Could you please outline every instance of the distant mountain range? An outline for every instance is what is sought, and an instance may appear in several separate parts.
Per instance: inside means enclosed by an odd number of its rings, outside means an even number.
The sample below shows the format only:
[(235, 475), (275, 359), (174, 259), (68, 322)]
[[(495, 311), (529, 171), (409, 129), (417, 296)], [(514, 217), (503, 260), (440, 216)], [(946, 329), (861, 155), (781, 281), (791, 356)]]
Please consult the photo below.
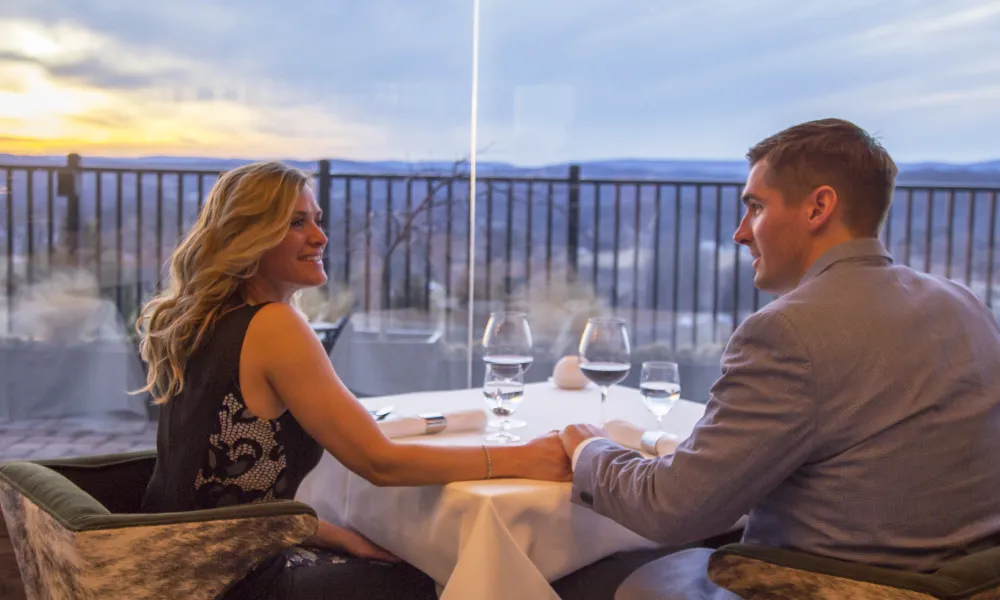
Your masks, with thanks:
[[(737, 181), (744, 180), (749, 169), (745, 160), (613, 159), (578, 162), (583, 177), (591, 179), (615, 179)], [(900, 164), (899, 183), (916, 183), (966, 185), (1000, 185), (1000, 160), (973, 163), (920, 162)], [(246, 159), (221, 159), (217, 158), (153, 156), (133, 158), (108, 158), (87, 156), (82, 159), (85, 166), (226, 170), (250, 161)], [(330, 159), (332, 173), (385, 174), (413, 173), (418, 174), (446, 174), (461, 170), (467, 170), (467, 166), (445, 161), (361, 161)], [(508, 163), (486, 161), (476, 164), (479, 175), (522, 177), (566, 177), (571, 163), (561, 163), (539, 166), (520, 166)], [(37, 164), (58, 166), (66, 163), (63, 156), (28, 157), (0, 154), (0, 164)], [(317, 161), (287, 160), (288, 164), (307, 170), (316, 169)]]

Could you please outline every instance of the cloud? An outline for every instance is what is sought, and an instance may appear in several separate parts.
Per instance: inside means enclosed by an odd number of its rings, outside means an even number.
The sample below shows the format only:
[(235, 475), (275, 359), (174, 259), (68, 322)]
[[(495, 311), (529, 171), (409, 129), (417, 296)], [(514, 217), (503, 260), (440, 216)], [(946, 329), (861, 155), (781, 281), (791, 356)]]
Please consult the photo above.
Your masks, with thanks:
[(0, 20), (0, 64), (4, 63), (42, 68), (52, 78), (102, 89), (127, 89), (150, 88), (165, 82), (175, 83), (193, 77), (209, 75), (197, 61), (182, 59), (154, 49), (130, 47), (106, 33), (85, 30), (63, 23), (47, 24), (21, 20)]
[(6, 50), (0, 50), (0, 63), (15, 63), (35, 65), (42, 63), (39, 59), (32, 57), (16, 51)]
[(224, 0), (210, 4), (199, 0), (180, 0), (155, 4), (110, 0), (8, 0), (6, 9), (10, 15), (50, 22), (64, 22), (109, 36), (136, 51), (160, 52), (194, 62), (210, 62), (219, 72), (237, 77), (299, 79), (315, 83), (324, 78), (333, 89), (344, 89), (367, 81), (400, 82), (469, 78), (468, 53), (471, 47), (471, 8), (440, 0), (412, 3), (395, 0), (372, 0), (364, 3), (303, 1), (278, 4), (265, 0)]
[(903, 45), (926, 48), (928, 42), (933, 43), (942, 39), (940, 36), (955, 35), (968, 35), (969, 30), (975, 30), (995, 32), (996, 21), (1000, 18), (1000, 1), (987, 1), (958, 3), (933, 5), (931, 9), (897, 19), (892, 22), (871, 28), (854, 37), (856, 41), (866, 41), (894, 46)]
[(40, 66), (52, 77), (103, 89), (147, 89), (171, 78), (173, 74), (168, 71), (153, 73), (133, 73), (109, 63), (104, 59), (93, 57), (66, 63), (48, 63), (43, 60), (10, 52), (0, 53), (0, 62), (18, 62)]
[(136, 126), (141, 117), (138, 115), (125, 113), (124, 111), (103, 109), (90, 111), (86, 114), (78, 115), (69, 115), (68, 120), (74, 123), (87, 127), (92, 127), (109, 129), (113, 130)]
[[(835, 115), (859, 119), (859, 124), (905, 142), (902, 158), (995, 157), (1000, 152), (986, 133), (1000, 128), (991, 90), (1000, 83), (999, 0), (790, 2), (786, 0), (612, 3), (601, 0), (510, 0), (483, 4), (480, 35), (480, 140), (493, 146), (487, 158), (533, 163), (615, 156), (737, 158), (756, 140), (798, 120)], [(279, 5), (268, 0), (179, 0), (169, 3), (141, 3), (123, 0), (6, 0), (0, 7), (0, 23), (18, 23), (29, 51), (0, 43), (0, 49), (20, 56), (0, 54), (0, 91), (13, 88), (12, 69), (41, 69), (55, 83), (108, 92), (112, 106), (140, 106), (135, 123), (158, 118), (157, 109), (181, 115), (180, 105), (201, 106), (199, 126), (252, 140), (312, 151), (344, 149), (352, 158), (417, 156), (450, 159), (467, 154), (471, 76), (472, 4), (438, 0), (415, 3), (402, 0), (290, 0)], [(252, 116), (240, 122), (248, 131), (212, 122), (208, 112), (234, 107)], [(310, 142), (310, 134), (339, 142)]]

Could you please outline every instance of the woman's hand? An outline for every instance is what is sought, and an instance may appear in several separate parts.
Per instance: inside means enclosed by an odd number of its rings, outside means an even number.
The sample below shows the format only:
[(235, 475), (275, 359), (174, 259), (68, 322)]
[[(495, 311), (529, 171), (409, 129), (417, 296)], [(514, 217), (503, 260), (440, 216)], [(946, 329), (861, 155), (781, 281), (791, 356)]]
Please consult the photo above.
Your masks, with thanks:
[(320, 519), (316, 534), (306, 540), (304, 544), (319, 546), (345, 552), (347, 554), (355, 557), (388, 562), (400, 562), (401, 559), (378, 546), (357, 532), (340, 527)]
[(566, 453), (557, 430), (537, 437), (520, 447), (523, 473), (521, 476), (526, 478), (550, 481), (565, 482), (573, 480), (570, 459)]
[(401, 559), (378, 546), (358, 533), (347, 529), (341, 529), (340, 537), (339, 541), (343, 550), (352, 556), (374, 560), (379, 560), (389, 562), (400, 562)]

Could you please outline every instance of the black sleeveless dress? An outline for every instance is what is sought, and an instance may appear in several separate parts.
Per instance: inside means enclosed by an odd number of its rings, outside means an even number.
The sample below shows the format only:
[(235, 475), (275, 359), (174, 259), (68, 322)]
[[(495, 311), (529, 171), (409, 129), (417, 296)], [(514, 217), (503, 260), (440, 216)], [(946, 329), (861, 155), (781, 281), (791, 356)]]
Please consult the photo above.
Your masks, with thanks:
[[(259, 419), (245, 406), (239, 383), (239, 366), (243, 342), (252, 319), (265, 304), (237, 307), (218, 319), (202, 345), (190, 357), (185, 369), (185, 384), (182, 393), (162, 405), (157, 429), (157, 460), (142, 503), (142, 511), (151, 513), (185, 511), (294, 498), (301, 481), (318, 464), (323, 451), (288, 411), (275, 420)], [(263, 563), (224, 595), (226, 599), (280, 600), (299, 598), (310, 600), (334, 600), (391, 598), (436, 599), (433, 580), (406, 563), (391, 564), (339, 555), (329, 550), (295, 547)]]
[(251, 320), (264, 304), (236, 308), (218, 319), (206, 342), (190, 357), (185, 372), (185, 384), (182, 393), (162, 406), (157, 433), (157, 462), (143, 502), (143, 510), (150, 512), (184, 511), (293, 498), (301, 481), (319, 463), (323, 450), (302, 428), (289, 411), (274, 420), (261, 419), (252, 414), (245, 405), (239, 385), (239, 367), (242, 345)]

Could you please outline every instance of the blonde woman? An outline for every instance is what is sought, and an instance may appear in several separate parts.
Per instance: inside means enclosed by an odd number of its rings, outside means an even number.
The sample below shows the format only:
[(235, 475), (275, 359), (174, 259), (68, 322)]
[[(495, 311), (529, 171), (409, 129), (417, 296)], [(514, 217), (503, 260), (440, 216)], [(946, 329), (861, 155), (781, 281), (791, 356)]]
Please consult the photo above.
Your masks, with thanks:
[[(485, 448), (400, 444), (386, 438), (368, 413), (338, 378), (316, 335), (289, 302), (297, 290), (326, 283), (323, 260), (327, 239), (321, 228), (321, 213), (304, 174), (279, 163), (256, 163), (224, 173), (213, 188), (197, 222), (173, 254), (169, 287), (145, 306), (138, 323), (142, 355), (148, 366), (147, 389), (162, 406), (158, 430), (157, 463), (143, 502), (149, 512), (178, 511), (293, 498), (302, 479), (316, 465), (324, 449), (357, 474), (379, 486), (414, 486), (498, 476), (567, 481), (570, 476), (569, 462), (555, 433), (519, 446)], [(242, 587), (260, 598), (435, 598), (432, 580), (406, 564), (385, 565), (397, 559), (354, 532), (323, 522), (309, 545), (325, 548), (340, 557), (302, 563), (292, 551), (280, 569), (253, 572)]]

